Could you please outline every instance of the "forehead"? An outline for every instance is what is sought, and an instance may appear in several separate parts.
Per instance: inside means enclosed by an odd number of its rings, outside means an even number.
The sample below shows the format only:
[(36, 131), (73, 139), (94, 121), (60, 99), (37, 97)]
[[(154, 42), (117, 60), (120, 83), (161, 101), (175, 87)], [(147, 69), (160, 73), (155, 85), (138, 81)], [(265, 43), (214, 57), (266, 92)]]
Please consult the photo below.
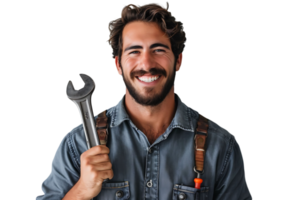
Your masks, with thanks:
[(135, 21), (136, 22), (131, 22), (126, 25), (123, 30), (122, 36), (123, 42), (123, 49), (131, 45), (144, 45), (149, 46), (154, 43), (160, 42), (165, 44), (170, 47), (171, 47), (170, 41), (166, 34), (161, 30), (157, 23), (153, 22), (149, 22)]

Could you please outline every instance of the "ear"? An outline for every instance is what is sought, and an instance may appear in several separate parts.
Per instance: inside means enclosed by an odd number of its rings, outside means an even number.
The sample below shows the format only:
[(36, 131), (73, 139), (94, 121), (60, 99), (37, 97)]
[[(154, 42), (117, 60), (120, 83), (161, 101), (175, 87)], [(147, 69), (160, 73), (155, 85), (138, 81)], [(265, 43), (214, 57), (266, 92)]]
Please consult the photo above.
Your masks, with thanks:
[(178, 55), (178, 58), (176, 62), (176, 71), (178, 71), (180, 69), (182, 61), (182, 53)]
[(117, 56), (115, 56), (115, 64), (119, 74), (122, 75), (122, 71), (119, 61), (119, 57)]

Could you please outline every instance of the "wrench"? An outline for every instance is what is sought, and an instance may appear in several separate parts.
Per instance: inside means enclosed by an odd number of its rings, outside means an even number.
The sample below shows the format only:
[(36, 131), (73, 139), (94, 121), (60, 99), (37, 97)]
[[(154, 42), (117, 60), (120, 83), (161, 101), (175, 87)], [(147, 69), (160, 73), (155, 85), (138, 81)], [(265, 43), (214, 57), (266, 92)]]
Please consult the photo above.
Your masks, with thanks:
[(91, 96), (95, 88), (95, 85), (93, 80), (88, 76), (84, 74), (80, 74), (81, 78), (85, 82), (85, 86), (83, 88), (79, 90), (75, 90), (71, 81), (69, 81), (67, 86), (67, 90), (66, 90), (68, 98), (74, 102), (77, 106), (80, 112), (83, 124), (88, 149), (95, 146), (100, 145), (100, 144), (96, 129), (95, 124), (94, 116), (92, 108), (91, 100)]
[[(100, 145), (95, 123), (94, 119), (94, 115), (91, 104), (91, 97), (94, 91), (97, 87), (97, 83), (95, 79), (91, 76), (87, 74), (80, 73), (78, 75), (83, 85), (81, 89), (77, 90), (74, 89), (75, 85), (73, 81), (69, 80), (67, 83), (65, 87), (65, 97), (74, 104), (77, 110), (79, 119), (80, 121), (83, 125), (86, 141), (88, 149), (95, 146)], [(103, 182), (109, 181), (108, 180), (108, 179), (103, 180)]]

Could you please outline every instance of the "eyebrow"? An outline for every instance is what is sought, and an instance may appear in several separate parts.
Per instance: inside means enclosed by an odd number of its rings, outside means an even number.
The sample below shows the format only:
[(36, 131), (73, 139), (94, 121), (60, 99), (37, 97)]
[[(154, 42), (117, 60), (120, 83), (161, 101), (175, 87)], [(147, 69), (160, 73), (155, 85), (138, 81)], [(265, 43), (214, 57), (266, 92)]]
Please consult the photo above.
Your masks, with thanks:
[[(155, 43), (151, 45), (150, 48), (151, 49), (157, 47), (163, 47), (168, 49), (170, 48), (166, 45), (161, 43)], [(132, 49), (142, 49), (143, 47), (139, 45), (132, 45), (134, 46), (130, 46), (125, 49), (124, 52)]]

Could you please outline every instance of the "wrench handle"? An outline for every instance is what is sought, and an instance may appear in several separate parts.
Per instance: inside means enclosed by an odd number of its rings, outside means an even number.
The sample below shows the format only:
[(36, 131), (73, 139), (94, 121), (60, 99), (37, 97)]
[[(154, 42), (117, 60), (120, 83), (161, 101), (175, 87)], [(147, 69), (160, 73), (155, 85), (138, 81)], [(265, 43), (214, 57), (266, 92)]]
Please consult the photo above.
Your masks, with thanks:
[[(96, 129), (93, 111), (91, 101), (91, 94), (89, 97), (83, 100), (78, 100), (75, 103), (79, 109), (82, 120), (86, 138), (87, 145), (88, 149), (95, 146), (100, 145), (100, 143)], [(106, 179), (102, 181), (105, 182), (109, 180), (110, 179)], [(94, 198), (90, 199), (93, 200), (93, 199)]]
[(76, 100), (72, 100), (77, 106), (80, 112), (80, 116), (81, 116), (84, 129), (85, 133), (86, 140), (88, 149), (95, 146), (100, 145), (100, 144), (97, 132), (95, 126), (95, 121), (92, 107), (91, 100), (91, 96), (90, 94), (87, 98)]

